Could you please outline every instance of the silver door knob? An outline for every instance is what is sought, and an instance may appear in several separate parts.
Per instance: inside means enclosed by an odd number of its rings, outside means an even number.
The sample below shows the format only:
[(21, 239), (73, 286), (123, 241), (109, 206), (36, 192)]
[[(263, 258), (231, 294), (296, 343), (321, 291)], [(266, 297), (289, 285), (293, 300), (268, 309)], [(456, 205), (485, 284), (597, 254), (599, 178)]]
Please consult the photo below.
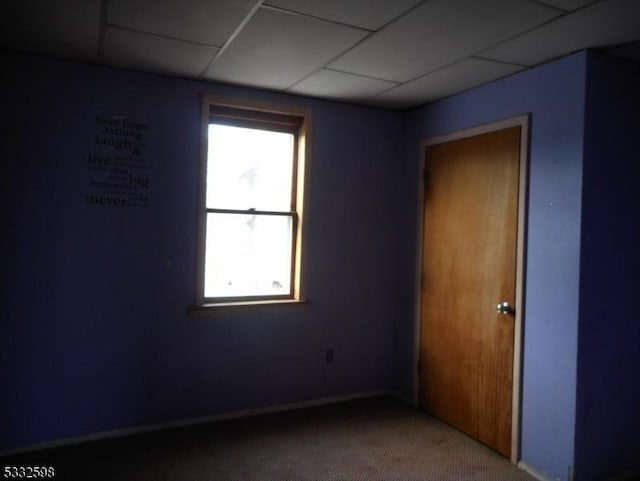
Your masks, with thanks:
[(513, 314), (514, 310), (511, 305), (507, 302), (502, 302), (497, 304), (496, 308), (496, 312), (499, 314)]

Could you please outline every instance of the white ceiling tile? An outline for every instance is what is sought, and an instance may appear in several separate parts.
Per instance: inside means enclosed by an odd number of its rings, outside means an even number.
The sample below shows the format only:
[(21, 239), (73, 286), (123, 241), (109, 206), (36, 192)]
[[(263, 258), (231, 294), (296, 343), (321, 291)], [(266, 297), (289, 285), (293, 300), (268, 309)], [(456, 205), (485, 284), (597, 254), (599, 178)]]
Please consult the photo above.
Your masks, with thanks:
[(321, 1), (313, 0), (267, 0), (265, 4), (333, 21), (351, 25), (371, 30), (376, 30), (414, 6), (418, 4), (421, 0), (325, 0)]
[(159, 73), (192, 77), (198, 76), (217, 52), (217, 48), (170, 39), (112, 27), (107, 27), (104, 42), (104, 62), (109, 65)]
[(0, 48), (98, 62), (102, 22), (104, 60), (106, 64), (196, 78), (206, 69), (205, 78), (261, 88), (286, 89), (296, 93), (366, 104), (374, 95), (380, 107), (411, 107), (508, 74), (522, 66), (532, 66), (589, 47), (640, 62), (640, 0), (263, 0), (235, 0), (15, 0), (4, 3), (0, 20)]
[(354, 75), (346, 73), (323, 69), (300, 82), (290, 89), (289, 92), (306, 95), (338, 99), (348, 101), (357, 101), (364, 100), (397, 85), (396, 83)]
[(390, 90), (370, 100), (370, 104), (381, 107), (400, 108), (416, 107), (434, 100), (460, 92), (512, 74), (523, 69), (520, 66), (472, 58), (468, 58)]
[(473, 54), (498, 42), (542, 23), (558, 15), (559, 10), (526, 0), (456, 0), (429, 0), (403, 17), (376, 33), (328, 66), (337, 70), (395, 81), (405, 82)]
[(567, 11), (571, 11), (580, 8), (599, 0), (537, 0), (548, 5)]
[(640, 0), (604, 0), (553, 21), (543, 26), (480, 53), (483, 58), (495, 59), (527, 65), (533, 65), (559, 57), (584, 48), (599, 47), (627, 42), (640, 39)]
[(100, 0), (63, 0), (55, 1), (33, 0), (21, 0), (3, 3), (0, 19), (0, 45), (14, 49), (96, 61), (98, 54), (100, 19)]
[(260, 9), (251, 19), (240, 33), (212, 64), (204, 76), (209, 79), (233, 83), (278, 89), (287, 88), (321, 67), (340, 53), (354, 44), (366, 35), (366, 31), (313, 18), (279, 12), (268, 9)]
[(256, 0), (218, 0), (214, 1), (200, 0), (107, 0), (107, 22), (110, 24), (170, 37), (216, 46), (221, 46), (240, 24), (256, 3)]

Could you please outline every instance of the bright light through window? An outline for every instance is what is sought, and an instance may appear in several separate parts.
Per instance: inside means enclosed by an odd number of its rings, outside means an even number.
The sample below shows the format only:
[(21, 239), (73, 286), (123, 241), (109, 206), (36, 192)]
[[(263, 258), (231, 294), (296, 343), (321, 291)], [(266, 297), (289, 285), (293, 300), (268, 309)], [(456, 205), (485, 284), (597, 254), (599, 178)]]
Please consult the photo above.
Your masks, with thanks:
[(291, 190), (294, 136), (290, 133), (215, 124), (209, 124), (209, 141), (207, 187), (207, 207), (245, 210), (251, 208), (266, 211), (289, 211), (291, 206)]
[(293, 185), (296, 137), (294, 133), (250, 127), (213, 123), (209, 125), (206, 188), (206, 226), (204, 270), (204, 298), (229, 299), (252, 297), (266, 298), (292, 295), (293, 259), (295, 244), (295, 225), (297, 221)]
[(207, 297), (225, 297), (283, 295), (290, 293), (292, 227), (290, 218), (285, 216), (267, 216), (232, 214), (209, 214), (207, 225), (205, 284)]

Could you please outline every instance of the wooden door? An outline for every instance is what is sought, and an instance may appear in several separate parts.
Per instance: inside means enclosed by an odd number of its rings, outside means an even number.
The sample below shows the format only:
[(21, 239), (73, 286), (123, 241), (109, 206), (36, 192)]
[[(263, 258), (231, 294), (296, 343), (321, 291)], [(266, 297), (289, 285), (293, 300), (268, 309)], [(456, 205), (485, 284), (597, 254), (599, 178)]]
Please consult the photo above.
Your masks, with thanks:
[(508, 457), (511, 453), (514, 322), (513, 314), (498, 314), (495, 306), (503, 301), (515, 306), (515, 296), (520, 130), (519, 126), (427, 147), (426, 158), (422, 259), (419, 402), (427, 411)]

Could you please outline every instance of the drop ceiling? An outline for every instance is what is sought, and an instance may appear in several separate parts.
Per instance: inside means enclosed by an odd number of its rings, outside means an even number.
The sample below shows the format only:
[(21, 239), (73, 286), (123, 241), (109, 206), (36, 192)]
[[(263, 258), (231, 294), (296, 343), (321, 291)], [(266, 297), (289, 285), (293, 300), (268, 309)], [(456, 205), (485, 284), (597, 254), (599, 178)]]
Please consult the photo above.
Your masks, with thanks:
[(410, 109), (586, 48), (596, 49), (640, 62), (640, 0), (220, 0), (20, 0), (3, 7), (0, 45), (5, 49), (188, 78), (255, 87), (390, 109)]

